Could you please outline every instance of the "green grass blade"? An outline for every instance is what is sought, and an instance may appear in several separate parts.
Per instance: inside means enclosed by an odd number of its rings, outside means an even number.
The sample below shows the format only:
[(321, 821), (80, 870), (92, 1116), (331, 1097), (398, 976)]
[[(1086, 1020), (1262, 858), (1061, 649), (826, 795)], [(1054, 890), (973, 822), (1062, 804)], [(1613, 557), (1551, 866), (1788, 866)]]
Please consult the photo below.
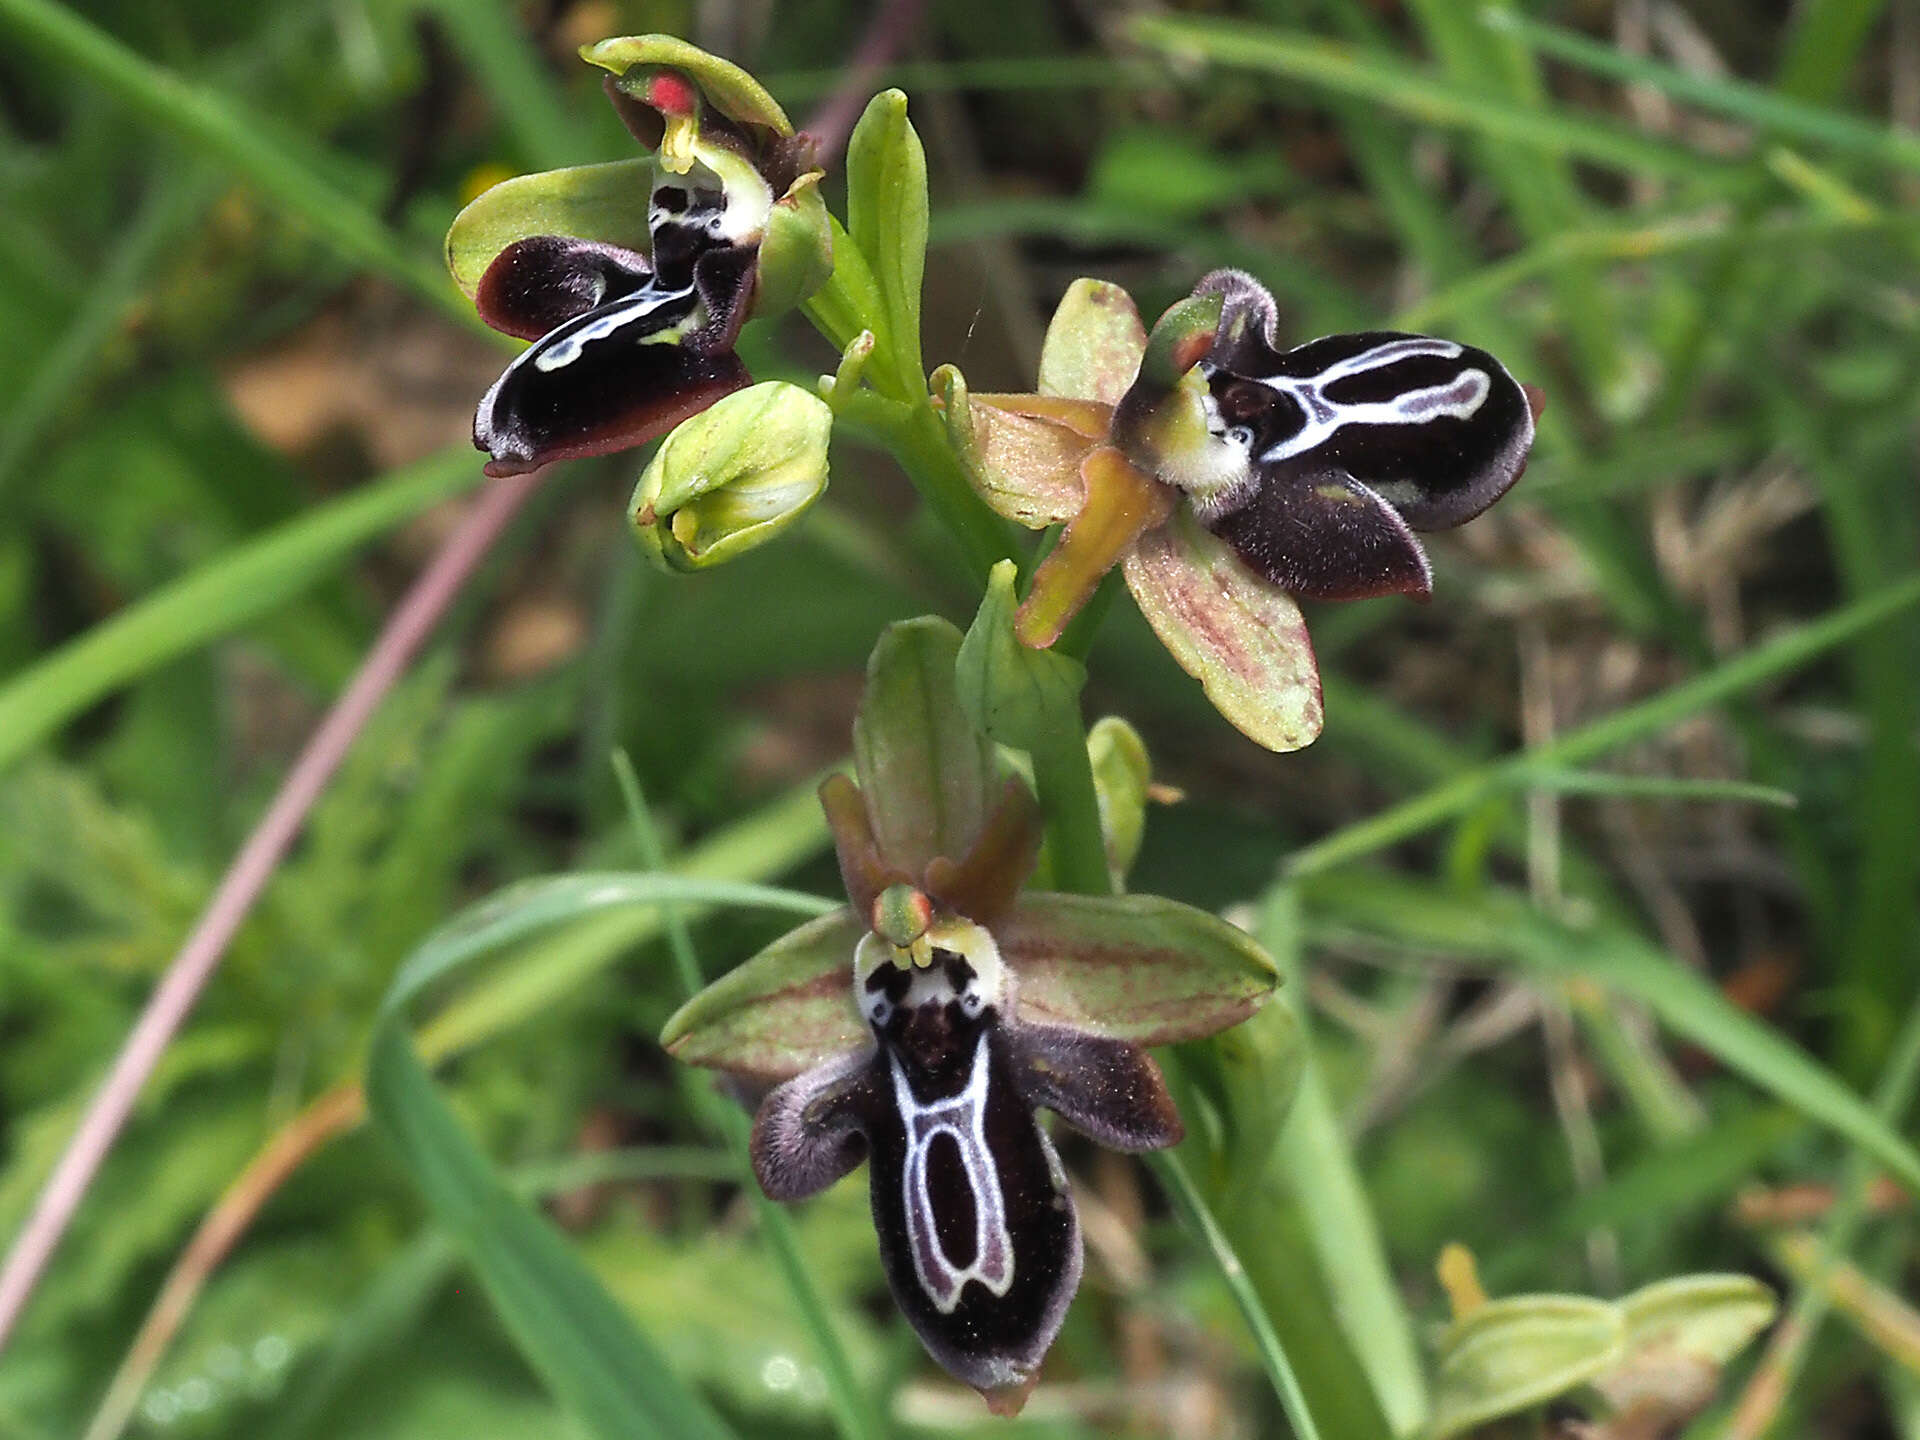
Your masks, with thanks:
[(1312, 917), (1332, 921), (1341, 932), (1419, 948), (1482, 956), (1553, 979), (1582, 979), (1633, 996), (1648, 1006), (1669, 1029), (1700, 1046), (1751, 1083), (1853, 1143), (1910, 1186), (1920, 1185), (1920, 1154), (1882, 1115), (1829, 1071), (1762, 1021), (1737, 1007), (1709, 981), (1634, 934), (1615, 927), (1583, 928), (1556, 922), (1519, 895), (1493, 890), (1465, 894), (1437, 885), (1374, 872), (1321, 876), (1302, 884), (1303, 901)]
[(565, 1407), (605, 1440), (671, 1436), (673, 1440), (726, 1440), (730, 1432), (707, 1405), (674, 1376), (656, 1346), (609, 1296), (554, 1227), (525, 1203), (494, 1171), (441, 1096), (413, 1048), (407, 1025), (408, 1007), (422, 990), (516, 939), (614, 907), (679, 903), (755, 906), (811, 915), (828, 907), (816, 897), (768, 887), (671, 875), (565, 875), (525, 882), (464, 913), (428, 937), (403, 964), (381, 1006), (371, 1041), (366, 1083), (370, 1114), (395, 1147), (439, 1224), (457, 1241), (480, 1275), (503, 1321), (526, 1358)]
[(261, 617), (324, 577), (364, 544), (435, 503), (481, 482), (478, 458), (465, 446), (444, 451), (255, 538), (135, 603), (10, 678), (0, 689), (0, 770), (6, 767), (87, 707), (142, 674)]
[(1170, 1151), (1161, 1151), (1146, 1157), (1182, 1221), (1195, 1232), (1213, 1256), (1229, 1290), (1248, 1325), (1261, 1360), (1275, 1388), (1297, 1440), (1321, 1440), (1300, 1383), (1243, 1265), (1179, 1158)]
[(1200, 59), (1226, 67), (1258, 71), (1364, 99), (1424, 123), (1465, 130), (1631, 172), (1727, 184), (1740, 173), (1733, 165), (1646, 137), (1622, 125), (1560, 110), (1538, 110), (1481, 93), (1408, 65), (1334, 41), (1236, 21), (1156, 16), (1136, 21), (1129, 29), (1135, 41), (1173, 56)]
[(1482, 21), (1491, 28), (1513, 35), (1532, 49), (1578, 67), (1626, 83), (1651, 86), (1677, 99), (1792, 139), (1820, 144), (1884, 164), (1906, 169), (1920, 168), (1920, 135), (1795, 99), (1751, 82), (1692, 73), (1617, 49), (1564, 29), (1535, 21), (1511, 9), (1490, 7), (1482, 11)]
[(1346, 827), (1295, 852), (1288, 862), (1289, 873), (1303, 876), (1319, 873), (1409, 838), (1468, 811), (1494, 788), (1511, 783), (1514, 776), (1530, 768), (1578, 766), (1628, 742), (1655, 734), (1683, 718), (1797, 668), (1920, 600), (1920, 577), (1913, 577), (1855, 602), (1745, 652), (1695, 678), (1563, 735), (1548, 745), (1475, 768), (1365, 820)]
[(1510, 781), (1517, 788), (1571, 794), (1709, 802), (1739, 802), (1791, 809), (1799, 803), (1796, 794), (1780, 788), (1751, 782), (1614, 774), (1596, 771), (1537, 766), (1516, 770)]
[[(1273, 1158), (1299, 1208), (1306, 1235), (1331, 1295), (1337, 1297), (1335, 1315), (1395, 1437), (1414, 1435), (1430, 1416), (1431, 1402), (1413, 1322), (1393, 1278), (1379, 1226), (1311, 1044), (1297, 1093)], [(1297, 895), (1284, 884), (1267, 896), (1259, 936), (1288, 979), (1279, 1003), (1296, 1005), (1306, 1026), (1305, 979), (1299, 951), (1301, 934)]]
[(346, 260), (388, 276), (462, 324), (478, 323), (437, 257), (421, 254), (364, 207), (276, 139), (274, 127), (228, 96), (158, 65), (53, 0), (0, 0), (0, 28), (10, 29), (29, 46), (98, 83), (145, 118), (241, 174), (280, 209), (304, 224)]
[(0, 494), (27, 455), (32, 452), (123, 319), (154, 264), (176, 246), (213, 198), (214, 188), (208, 176), (197, 171), (183, 178), (162, 177), (125, 235), (120, 238), (86, 292), (70, 324), (57, 340), (46, 346), (26, 387), (10, 401), (4, 424), (0, 424)]

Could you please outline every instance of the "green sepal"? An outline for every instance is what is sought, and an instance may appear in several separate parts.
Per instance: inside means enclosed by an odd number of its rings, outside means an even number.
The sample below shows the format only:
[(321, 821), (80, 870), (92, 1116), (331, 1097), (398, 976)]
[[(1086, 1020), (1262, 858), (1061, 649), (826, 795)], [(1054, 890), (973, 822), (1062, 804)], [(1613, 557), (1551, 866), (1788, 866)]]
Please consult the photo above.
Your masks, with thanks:
[(1088, 730), (1087, 744), (1109, 866), (1118, 888), (1122, 889), (1143, 842), (1148, 791), (1151, 781), (1151, 761), (1142, 736), (1130, 723), (1118, 716), (1105, 716)]
[(683, 72), (699, 89), (708, 103), (733, 122), (764, 127), (785, 138), (794, 134), (792, 123), (777, 102), (747, 71), (678, 37), (658, 34), (609, 38), (580, 47), (580, 59), (611, 72), (617, 79), (636, 67), (667, 67)]
[(954, 668), (959, 701), (975, 728), (997, 743), (1029, 751), (1045, 743), (1050, 728), (1062, 713), (1073, 713), (1086, 679), (1086, 668), (1073, 658), (1021, 645), (1014, 633), (1016, 563), (1005, 559), (994, 566), (978, 612), (960, 647)]
[(993, 934), (1019, 984), (1019, 1011), (1023, 1019), (1068, 1026), (1147, 1046), (1201, 1038), (1243, 1021), (1265, 1003), (1281, 980), (1274, 962), (1251, 937), (1225, 921), (1194, 907), (1153, 895), (1098, 896), (1035, 891), (1023, 894)]
[(1451, 1326), (1442, 1341), (1435, 1408), (1428, 1440), (1449, 1440), (1498, 1418), (1529, 1410), (1588, 1383), (1617, 1364), (1625, 1353), (1627, 1329), (1621, 1308), (1605, 1301), (1574, 1295), (1532, 1295), (1488, 1301)]
[(794, 929), (700, 991), (669, 1019), (660, 1036), (662, 1046), (679, 1060), (769, 1083), (787, 1079), (860, 1045), (867, 1035), (852, 998), (851, 979), (854, 950), (869, 927), (848, 909), (840, 909)]
[(870, 815), (879, 852), (889, 864), (917, 877), (936, 856), (958, 861), (968, 853), (1000, 796), (992, 744), (970, 723), (957, 694), (954, 669), (963, 638), (953, 625), (934, 616), (889, 625), (869, 659), (866, 689), (853, 729), (853, 751), (859, 785)]
[(1187, 373), (1209, 347), (1218, 327), (1224, 301), (1218, 293), (1186, 298), (1174, 304), (1159, 318), (1146, 338), (1138, 367), (1138, 384), (1163, 392), (1172, 389)]
[(925, 393), (920, 341), (921, 294), (928, 229), (927, 171), (923, 147), (907, 116), (907, 96), (896, 88), (874, 96), (850, 136), (845, 160), (848, 185), (847, 230), (868, 261), (879, 290), (882, 323), (874, 327), (894, 379), (906, 394)]
[(1050, 320), (1040, 356), (1037, 393), (1117, 404), (1137, 377), (1148, 339), (1139, 312), (1128, 292), (1118, 284), (1081, 277), (1069, 286)]
[(606, 243), (644, 254), (650, 253), (648, 217), (654, 168), (652, 160), (644, 157), (603, 164), (587, 165), (518, 176), (492, 186), (459, 211), (446, 237), (446, 262), (460, 288), (471, 300), (488, 266), (507, 246), (537, 235), (560, 235)]
[(1690, 1416), (1704, 1406), (1716, 1390), (1721, 1369), (1773, 1321), (1779, 1307), (1773, 1291), (1752, 1277), (1736, 1274), (1702, 1274), (1676, 1277), (1641, 1288), (1619, 1302), (1626, 1325), (1626, 1359), (1591, 1383), (1617, 1412), (1644, 1409), (1678, 1417)]
[(832, 411), (814, 392), (786, 382), (769, 381), (728, 395), (706, 410), (682, 422), (663, 440), (642, 474), (631, 501), (629, 516), (644, 552), (664, 569), (691, 572), (723, 563), (774, 538), (802, 515), (826, 489)]
[(1095, 442), (1064, 423), (1038, 415), (1018, 413), (990, 402), (994, 396), (976, 403), (959, 368), (945, 363), (933, 372), (928, 382), (944, 418), (948, 440), (965, 467), (973, 489), (995, 513), (1033, 530), (1068, 521), (1078, 514), (1086, 498), (1080, 469)]
[(825, 284), (835, 265), (829, 213), (818, 187), (825, 173), (817, 170), (803, 173), (772, 207), (761, 244), (752, 312), (754, 319), (776, 318), (804, 302)]

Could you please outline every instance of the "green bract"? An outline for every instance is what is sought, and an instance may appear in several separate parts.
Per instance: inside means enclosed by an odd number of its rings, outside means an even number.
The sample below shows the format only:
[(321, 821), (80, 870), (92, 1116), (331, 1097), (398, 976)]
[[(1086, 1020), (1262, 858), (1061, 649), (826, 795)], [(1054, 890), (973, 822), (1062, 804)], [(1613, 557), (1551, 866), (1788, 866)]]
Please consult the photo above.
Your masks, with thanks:
[(728, 396), (676, 428), (660, 445), (635, 488), (629, 515), (644, 552), (665, 569), (688, 571), (722, 563), (774, 537), (801, 516), (826, 489), (831, 415), (825, 400), (787, 382), (766, 382)]
[[(1444, 1335), (1439, 1358), (1439, 1385), (1428, 1440), (1448, 1440), (1503, 1417), (1521, 1414), (1564, 1396), (1577, 1395), (1610, 1416), (1631, 1417), (1632, 1434), (1672, 1434), (1713, 1399), (1722, 1368), (1773, 1319), (1778, 1306), (1769, 1288), (1746, 1276), (1702, 1274), (1656, 1282), (1615, 1303), (1574, 1295), (1536, 1295), (1470, 1302)], [(1448, 1263), (1464, 1266), (1472, 1289), (1470, 1257), (1457, 1250)]]

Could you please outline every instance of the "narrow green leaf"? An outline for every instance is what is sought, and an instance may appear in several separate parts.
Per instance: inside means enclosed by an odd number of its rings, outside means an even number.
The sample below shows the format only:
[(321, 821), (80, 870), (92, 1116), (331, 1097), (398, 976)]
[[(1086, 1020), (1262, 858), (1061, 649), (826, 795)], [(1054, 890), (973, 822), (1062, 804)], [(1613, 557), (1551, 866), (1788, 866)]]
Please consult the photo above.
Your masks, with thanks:
[(482, 481), (478, 459), (465, 445), (441, 453), (265, 533), (130, 606), (8, 680), (0, 690), (0, 768), (4, 768), (87, 707), (138, 676), (267, 614), (331, 572), (360, 546), (435, 503)]
[(852, 132), (847, 148), (848, 232), (864, 254), (880, 287), (885, 327), (879, 338), (902, 399), (925, 393), (920, 340), (920, 306), (929, 212), (924, 148), (907, 117), (907, 96), (896, 88), (876, 94)]
[(1908, 1184), (1920, 1187), (1920, 1153), (1865, 1101), (1797, 1046), (1726, 998), (1712, 983), (1633, 934), (1612, 928), (1583, 929), (1553, 921), (1520, 896), (1494, 890), (1463, 894), (1442, 887), (1375, 872), (1363, 875), (1320, 875), (1305, 883), (1303, 895), (1311, 913), (1330, 918), (1353, 933), (1413, 946), (1487, 957), (1545, 975), (1582, 978), (1639, 998), (1672, 1030), (1716, 1056), (1729, 1069), (1870, 1153)]
[(1556, 151), (1626, 171), (1731, 182), (1738, 173), (1732, 165), (1651, 139), (1622, 125), (1558, 110), (1536, 110), (1440, 79), (1427, 72), (1335, 41), (1237, 21), (1154, 15), (1134, 21), (1129, 31), (1139, 43), (1175, 56), (1190, 57), (1233, 68), (1254, 70), (1357, 96), (1426, 123), (1469, 130), (1537, 148)]
[(1655, 734), (1690, 715), (1790, 671), (1920, 601), (1920, 576), (1888, 587), (1750, 649), (1712, 669), (1636, 705), (1625, 707), (1540, 747), (1465, 772), (1421, 794), (1300, 849), (1287, 862), (1291, 874), (1313, 875), (1407, 839), (1468, 811), (1494, 789), (1529, 767), (1577, 766), (1626, 743)]
[(805, 913), (818, 909), (815, 897), (763, 887), (666, 874), (561, 876), (522, 884), (463, 914), (431, 936), (404, 963), (381, 1005), (372, 1036), (366, 1083), (370, 1114), (398, 1151), (440, 1225), (459, 1243), (485, 1284), (503, 1322), (528, 1360), (563, 1405), (605, 1440), (671, 1436), (675, 1440), (727, 1440), (730, 1432), (705, 1403), (676, 1378), (653, 1343), (607, 1294), (553, 1226), (521, 1200), (492, 1169), (442, 1098), (413, 1048), (407, 1025), (408, 1007), (423, 989), (512, 940), (613, 906), (674, 903), (755, 905)]
[(375, 215), (279, 141), (272, 124), (208, 85), (189, 80), (151, 61), (53, 0), (0, 0), (0, 22), (36, 49), (94, 80), (149, 120), (238, 171), (276, 205), (308, 227), (347, 260), (391, 277), (443, 312), (466, 324), (478, 322), (436, 265), (387, 228)]
[(1794, 809), (1799, 800), (1792, 792), (1776, 787), (1741, 781), (1615, 774), (1596, 771), (1538, 766), (1518, 770), (1510, 782), (1517, 788), (1553, 791), (1558, 793), (1694, 801), (1728, 801)]
[(1809, 103), (1752, 82), (1680, 69), (1593, 40), (1569, 30), (1535, 21), (1510, 8), (1488, 8), (1481, 11), (1484, 24), (1512, 35), (1531, 48), (1579, 68), (1629, 84), (1649, 86), (1685, 102), (1794, 139), (1819, 144), (1899, 168), (1920, 169), (1920, 138), (1896, 126), (1872, 122), (1843, 112)]

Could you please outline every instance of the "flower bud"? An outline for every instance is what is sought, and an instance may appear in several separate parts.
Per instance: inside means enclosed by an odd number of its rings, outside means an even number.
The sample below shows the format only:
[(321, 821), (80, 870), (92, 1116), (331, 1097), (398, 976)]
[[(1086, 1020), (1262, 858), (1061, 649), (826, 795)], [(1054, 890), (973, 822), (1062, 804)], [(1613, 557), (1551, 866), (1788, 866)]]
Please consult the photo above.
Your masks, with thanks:
[(631, 517), (643, 550), (657, 563), (670, 570), (691, 571), (721, 563), (772, 538), (805, 511), (826, 488), (831, 412), (824, 399), (787, 382), (764, 382), (735, 393), (678, 426), (662, 443), (643, 474), (632, 498)]

